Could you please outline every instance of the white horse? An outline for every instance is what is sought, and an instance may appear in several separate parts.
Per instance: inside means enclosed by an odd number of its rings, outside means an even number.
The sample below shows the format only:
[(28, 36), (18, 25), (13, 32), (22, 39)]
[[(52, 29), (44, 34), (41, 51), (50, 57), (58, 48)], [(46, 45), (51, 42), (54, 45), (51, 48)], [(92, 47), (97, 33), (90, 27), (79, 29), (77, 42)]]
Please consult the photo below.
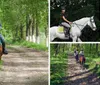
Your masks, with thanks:
[[(74, 21), (71, 25), (70, 36), (71, 39), (72, 37), (73, 42), (79, 41), (77, 42), (82, 42), (80, 38), (80, 37), (82, 33), (81, 32), (83, 28), (87, 25), (90, 26), (93, 31), (95, 31), (97, 29), (94, 21), (94, 16), (90, 17), (86, 17), (79, 20)], [(66, 37), (65, 36), (64, 32), (62, 33), (58, 32), (58, 28), (61, 26), (54, 26), (50, 28), (50, 41), (52, 41), (56, 38), (63, 39), (70, 39)]]

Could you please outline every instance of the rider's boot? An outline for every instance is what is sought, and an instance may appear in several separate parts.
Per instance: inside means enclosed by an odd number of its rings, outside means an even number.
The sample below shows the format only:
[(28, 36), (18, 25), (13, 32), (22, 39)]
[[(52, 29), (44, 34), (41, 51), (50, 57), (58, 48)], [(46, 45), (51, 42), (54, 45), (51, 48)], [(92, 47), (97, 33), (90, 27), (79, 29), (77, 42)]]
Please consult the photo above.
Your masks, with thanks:
[(64, 31), (65, 37), (68, 37), (67, 32), (66, 30)]
[(2, 43), (3, 47), (2, 46), (3, 50), (3, 54), (8, 54), (8, 52), (5, 47), (5, 42)]
[(66, 30), (65, 37), (68, 37), (69, 36), (67, 31)]
[(6, 48), (3, 48), (3, 54), (8, 54), (8, 50), (7, 52)]
[(68, 28), (68, 34), (70, 37), (70, 28)]
[(69, 37), (69, 32), (67, 31), (69, 31), (66, 27), (65, 30), (65, 37)]

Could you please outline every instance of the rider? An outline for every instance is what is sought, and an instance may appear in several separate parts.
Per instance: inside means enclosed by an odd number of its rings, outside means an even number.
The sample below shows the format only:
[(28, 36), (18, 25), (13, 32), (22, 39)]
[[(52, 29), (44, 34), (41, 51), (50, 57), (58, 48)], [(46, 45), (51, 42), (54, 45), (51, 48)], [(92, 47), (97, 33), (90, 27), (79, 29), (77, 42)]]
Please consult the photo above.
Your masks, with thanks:
[(65, 37), (66, 37), (70, 34), (69, 31), (71, 26), (69, 26), (73, 23), (68, 20), (67, 19), (65, 13), (65, 8), (62, 8), (61, 13), (61, 26), (64, 26), (65, 30), (64, 29)]
[[(0, 33), (0, 39), (2, 43), (3, 50), (3, 54), (8, 54), (8, 52), (5, 47), (5, 42), (3, 37)], [(2, 26), (1, 25), (0, 23), (0, 30)]]
[(83, 49), (82, 48), (79, 54), (79, 58), (83, 59), (81, 63), (85, 62), (83, 63), (85, 63), (86, 59), (85, 58)]
[(84, 57), (84, 52), (82, 48), (79, 54), (79, 57), (82, 57), (80, 56)]
[(78, 62), (79, 58), (78, 57), (78, 49), (75, 49), (74, 52), (74, 56), (77, 62)]
[(74, 52), (74, 56), (78, 55), (78, 49), (75, 49)]

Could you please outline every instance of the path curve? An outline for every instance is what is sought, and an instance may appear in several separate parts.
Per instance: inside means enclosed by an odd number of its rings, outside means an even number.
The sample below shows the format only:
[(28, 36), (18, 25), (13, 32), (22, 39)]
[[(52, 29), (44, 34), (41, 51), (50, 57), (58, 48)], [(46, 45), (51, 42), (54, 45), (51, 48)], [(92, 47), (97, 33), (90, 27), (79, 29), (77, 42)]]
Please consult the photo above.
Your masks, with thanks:
[(88, 70), (89, 69), (84, 70), (83, 71), (79, 63), (76, 63), (76, 61), (74, 57), (72, 56), (74, 55), (69, 55), (68, 58), (68, 67), (67, 71), (68, 75), (66, 79), (65, 78), (66, 81), (64, 85), (100, 85), (100, 80), (96, 74), (91, 71), (94, 69)]

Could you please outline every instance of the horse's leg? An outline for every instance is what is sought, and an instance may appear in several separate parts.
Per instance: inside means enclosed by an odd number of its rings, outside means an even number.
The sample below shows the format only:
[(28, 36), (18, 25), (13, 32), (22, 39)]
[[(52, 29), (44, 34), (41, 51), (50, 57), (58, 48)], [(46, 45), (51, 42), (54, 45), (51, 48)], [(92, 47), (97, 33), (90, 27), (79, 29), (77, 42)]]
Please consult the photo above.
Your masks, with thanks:
[(51, 42), (55, 39), (54, 36), (50, 36), (50, 42)]
[(72, 38), (74, 43), (75, 41), (76, 43), (77, 37), (77, 36), (75, 36)]
[(80, 38), (76, 39), (79, 41), (77, 42), (82, 42)]
[(84, 68), (83, 64), (84, 65), (83, 60), (82, 59), (82, 71)]

